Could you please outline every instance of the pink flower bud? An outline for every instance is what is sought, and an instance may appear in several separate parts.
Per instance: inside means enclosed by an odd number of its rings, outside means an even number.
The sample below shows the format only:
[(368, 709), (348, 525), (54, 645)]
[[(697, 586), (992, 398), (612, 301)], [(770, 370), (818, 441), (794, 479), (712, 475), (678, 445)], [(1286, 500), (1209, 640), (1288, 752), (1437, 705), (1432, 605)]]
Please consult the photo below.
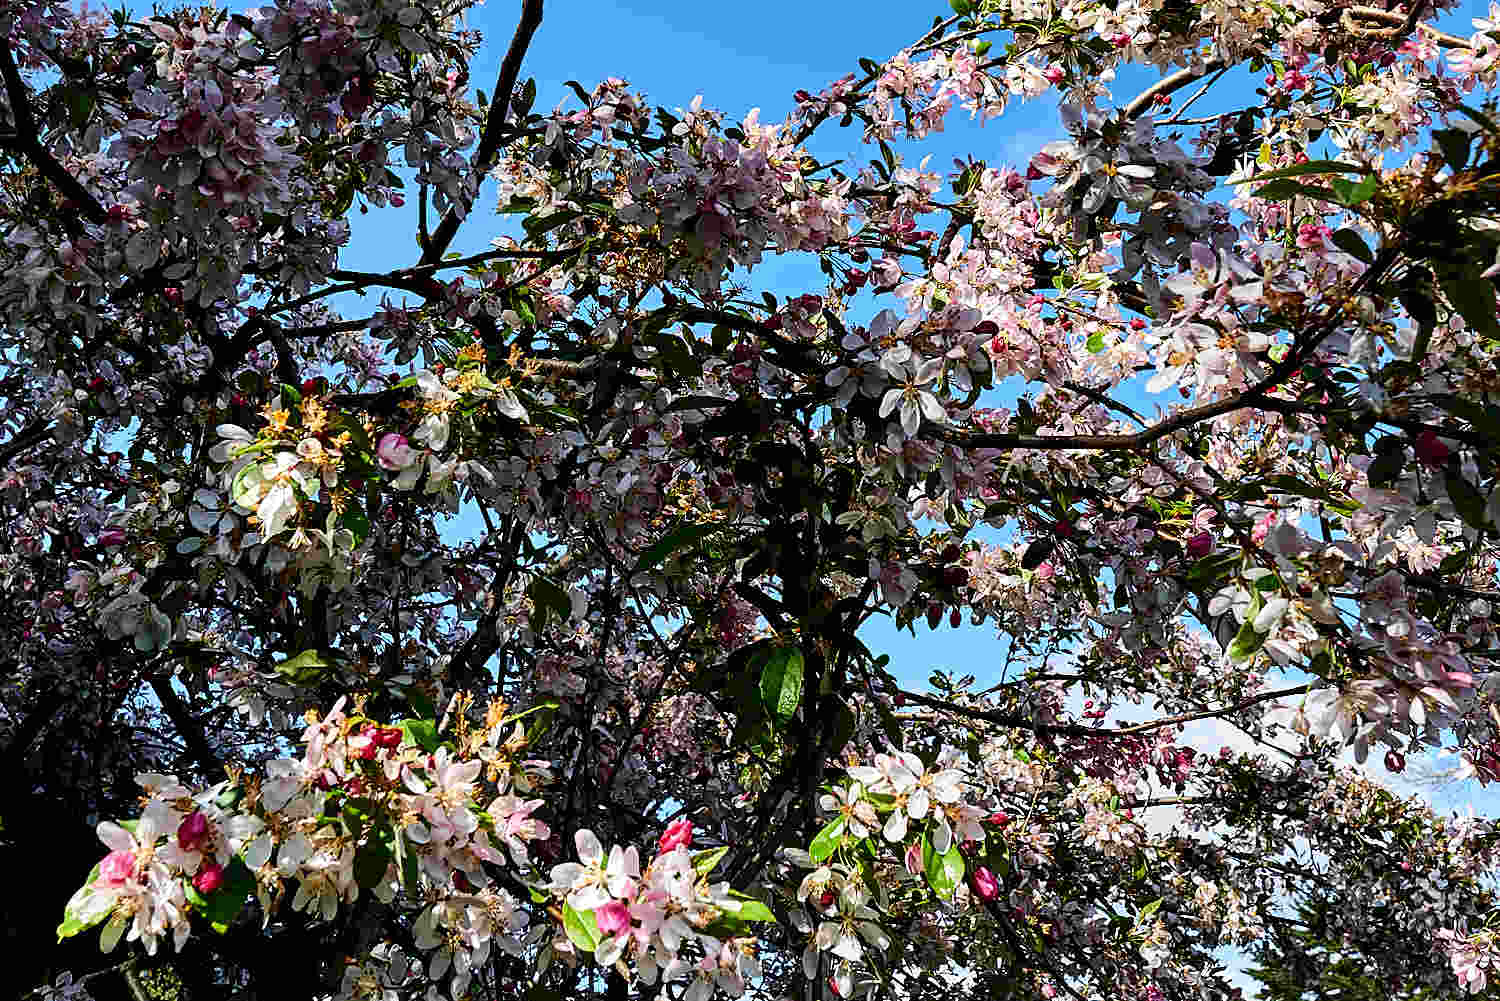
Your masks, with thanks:
[(607, 936), (627, 931), (631, 923), (630, 912), (624, 901), (618, 900), (611, 900), (595, 909), (595, 917), (600, 931)]
[(99, 864), (99, 875), (95, 884), (111, 887), (119, 887), (135, 875), (136, 859), (132, 852), (120, 850), (109, 853)]
[(973, 871), (971, 878), (971, 887), (976, 895), (982, 900), (988, 902), (997, 898), (999, 890), (999, 884), (993, 873), (986, 867), (980, 866)]
[(1214, 549), (1214, 537), (1211, 532), (1205, 531), (1189, 538), (1186, 543), (1186, 551), (1188, 556), (1196, 559), (1209, 555)]
[(1452, 454), (1451, 450), (1441, 441), (1433, 431), (1428, 430), (1421, 433), (1414, 442), (1414, 450), (1418, 459), (1426, 465), (1437, 468), (1444, 466)]
[(179, 826), (177, 833), (178, 844), (182, 851), (187, 852), (201, 851), (209, 835), (209, 827), (207, 819), (200, 811), (196, 811), (184, 819)]
[(906, 849), (904, 860), (907, 871), (912, 874), (919, 875), (923, 872), (922, 857), (920, 845), (915, 842)]
[(683, 818), (674, 821), (668, 826), (658, 842), (659, 852), (664, 854), (679, 847), (683, 848), (690, 847), (692, 842), (692, 824), (687, 819)]
[(211, 894), (220, 888), (225, 882), (223, 867), (215, 862), (207, 862), (199, 870), (192, 881), (195, 889), (204, 894)]

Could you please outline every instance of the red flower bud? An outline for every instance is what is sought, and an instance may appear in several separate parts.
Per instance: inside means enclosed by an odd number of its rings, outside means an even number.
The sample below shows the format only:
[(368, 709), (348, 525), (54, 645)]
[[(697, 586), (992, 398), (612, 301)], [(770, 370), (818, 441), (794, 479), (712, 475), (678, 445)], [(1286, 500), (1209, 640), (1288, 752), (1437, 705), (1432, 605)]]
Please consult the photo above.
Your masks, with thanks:
[(971, 888), (981, 900), (988, 902), (997, 898), (999, 890), (998, 880), (987, 867), (981, 866), (974, 870), (971, 877)]
[(191, 852), (200, 850), (209, 836), (209, 827), (207, 819), (200, 811), (196, 811), (189, 815), (181, 822), (177, 831), (178, 846), (185, 852)]
[(1414, 450), (1418, 459), (1429, 467), (1440, 468), (1447, 463), (1452, 454), (1451, 450), (1438, 438), (1435, 432), (1428, 430), (1421, 433), (1414, 442)]
[(210, 894), (216, 891), (224, 884), (225, 880), (223, 867), (214, 862), (207, 862), (199, 870), (192, 880), (194, 888), (203, 894)]

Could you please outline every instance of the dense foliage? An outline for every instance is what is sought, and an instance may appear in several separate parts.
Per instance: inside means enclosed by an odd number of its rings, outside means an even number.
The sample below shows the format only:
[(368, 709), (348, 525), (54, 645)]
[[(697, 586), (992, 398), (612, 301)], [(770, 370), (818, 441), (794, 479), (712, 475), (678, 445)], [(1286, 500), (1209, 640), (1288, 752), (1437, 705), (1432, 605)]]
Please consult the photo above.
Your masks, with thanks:
[[(0, 853), (14, 882), (0, 902), (8, 979), (41, 997), (209, 998), (933, 997), (1215, 999), (1237, 991), (1226, 963), (1251, 962), (1270, 997), (1448, 998), (1487, 991), (1500, 970), (1494, 819), (1444, 816), (1376, 780), (1442, 750), (1479, 784), (1500, 778), (1496, 542), (1500, 519), (1500, 132), (1489, 96), (1500, 62), (1500, 8), (1462, 37), (1431, 26), (1443, 3), (1384, 8), (1321, 0), (959, 0), (901, 53), (797, 98), (785, 122), (655, 106), (612, 77), (543, 112), (521, 70), (544, 5), (525, 0), (493, 83), (468, 77), (479, 43), (460, 0), (280, 0), (265, 8), (101, 12), (63, 2), (0, 2), (0, 401), (0, 661)], [(1060, 97), (1067, 135), (1018, 165), (925, 162), (923, 143), (952, 116), (998, 119), (1010, 102)], [(901, 687), (922, 665), (895, 665), (860, 639), (876, 615), (917, 632), (967, 627), (993, 638), (987, 670)], [(340, 267), (350, 215), (415, 200), (416, 251), (383, 274)], [(757, 266), (768, 254), (801, 254), (823, 277), (793, 297), (760, 291)], [(1242, 734), (1243, 750), (1195, 751), (1184, 728), (1205, 719)], [(826, 132), (862, 142), (866, 162), (821, 163), (808, 152)], [(501, 234), (481, 253), (452, 252), (460, 226)]]

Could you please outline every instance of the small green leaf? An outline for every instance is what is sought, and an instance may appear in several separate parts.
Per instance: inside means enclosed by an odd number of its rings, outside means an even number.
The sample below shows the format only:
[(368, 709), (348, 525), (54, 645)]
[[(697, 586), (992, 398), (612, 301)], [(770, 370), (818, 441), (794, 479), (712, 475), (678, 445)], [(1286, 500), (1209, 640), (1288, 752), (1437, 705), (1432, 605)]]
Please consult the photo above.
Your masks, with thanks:
[(1086, 348), (1090, 353), (1095, 354), (1101, 353), (1105, 349), (1105, 345), (1103, 332), (1095, 330), (1088, 338), (1086, 342)]
[(216, 933), (225, 934), (243, 907), (249, 894), (255, 890), (256, 883), (255, 876), (239, 858), (234, 858), (224, 872), (224, 882), (219, 889), (205, 897), (205, 905), (202, 909), (203, 916)]
[(965, 864), (956, 838), (946, 853), (939, 856), (926, 840), (924, 835), (924, 867), (927, 880), (932, 889), (942, 897), (950, 897), (962, 881), (965, 873)]
[(535, 576), (526, 591), (537, 610), (539, 617), (538, 627), (544, 627), (549, 614), (561, 622), (565, 622), (572, 615), (572, 603), (568, 592), (554, 582), (542, 576)]
[(393, 856), (393, 850), (391, 844), (372, 836), (356, 849), (353, 867), (353, 873), (357, 884), (363, 889), (370, 890), (384, 880)]
[(1495, 289), (1488, 279), (1464, 276), (1446, 278), (1441, 281), (1443, 290), (1453, 307), (1460, 313), (1470, 329), (1491, 339), (1500, 338), (1500, 324), (1497, 324), (1495, 312)]
[(401, 721), (398, 725), (404, 736), (404, 742), (417, 746), (430, 754), (436, 750), (439, 744), (439, 740), (435, 721), (429, 720), (406, 719)]
[(1248, 614), (1227, 650), (1228, 655), (1232, 661), (1237, 663), (1247, 660), (1252, 656), (1263, 646), (1268, 634), (1259, 632), (1255, 629), (1253, 624), (1255, 616), (1253, 612)]
[(1367, 468), (1367, 476), (1370, 487), (1382, 487), (1399, 480), (1405, 467), (1406, 455), (1404, 447), (1388, 447), (1382, 450)]
[(565, 932), (574, 945), (591, 954), (597, 947), (602, 938), (594, 912), (590, 911), (580, 913), (564, 901), (563, 908), (563, 921)]
[(356, 547), (369, 536), (371, 524), (369, 519), (362, 507), (351, 498), (339, 520), (340, 526), (348, 530), (354, 535)]
[(1467, 132), (1459, 128), (1435, 129), (1432, 134), (1440, 149), (1447, 165), (1456, 171), (1463, 169), (1469, 160), (1471, 135)]
[(1254, 191), (1254, 197), (1266, 200), (1285, 200), (1299, 195), (1327, 202), (1338, 202), (1338, 195), (1329, 188), (1302, 183), (1288, 178), (1282, 178), (1264, 185)]
[(85, 882), (69, 901), (65, 911), (64, 918), (56, 930), (59, 942), (82, 932), (100, 923), (110, 915), (111, 911), (107, 909), (86, 921), (80, 919), (75, 911), (93, 894), (93, 887), (100, 874), (100, 864), (96, 863), (89, 874)]
[(813, 863), (820, 863), (833, 855), (841, 843), (845, 825), (845, 819), (841, 815), (827, 824), (812, 841), (809, 851)]
[(701, 876), (706, 876), (713, 871), (719, 862), (729, 851), (728, 846), (696, 852), (692, 856), (694, 870)]
[(709, 524), (682, 524), (670, 531), (661, 539), (642, 553), (633, 571), (637, 574), (651, 569), (663, 562), (667, 557), (678, 550), (692, 545), (716, 531), (718, 526)]
[(1457, 512), (1466, 524), (1481, 531), (1485, 530), (1488, 525), (1485, 499), (1478, 488), (1453, 469), (1449, 469), (1445, 476), (1447, 490)]
[(759, 900), (731, 889), (730, 896), (741, 904), (740, 909), (732, 915), (738, 920), (743, 922), (758, 921), (775, 921), (775, 915), (766, 904)]
[(1345, 227), (1333, 232), (1330, 239), (1336, 247), (1367, 264), (1372, 264), (1374, 260), (1374, 254), (1357, 231), (1351, 228)]
[(1333, 177), (1330, 182), (1340, 204), (1349, 207), (1357, 206), (1372, 197), (1378, 189), (1379, 181), (1375, 175), (1368, 175), (1356, 182), (1342, 177)]
[(1321, 159), (1307, 161), (1260, 174), (1251, 179), (1254, 182), (1270, 181), (1301, 176), (1336, 173), (1369, 173), (1368, 168), (1334, 160)]
[(311, 649), (302, 652), (275, 666), (275, 671), (295, 684), (304, 686), (318, 683), (334, 668), (335, 662), (330, 651)]
[(771, 651), (762, 669), (759, 682), (759, 690), (761, 701), (768, 713), (783, 721), (790, 719), (794, 715), (801, 698), (804, 672), (804, 660), (800, 649), (793, 647), (782, 647)]
[(1136, 918), (1136, 925), (1142, 925), (1151, 920), (1164, 903), (1164, 898), (1159, 898), (1142, 907)]

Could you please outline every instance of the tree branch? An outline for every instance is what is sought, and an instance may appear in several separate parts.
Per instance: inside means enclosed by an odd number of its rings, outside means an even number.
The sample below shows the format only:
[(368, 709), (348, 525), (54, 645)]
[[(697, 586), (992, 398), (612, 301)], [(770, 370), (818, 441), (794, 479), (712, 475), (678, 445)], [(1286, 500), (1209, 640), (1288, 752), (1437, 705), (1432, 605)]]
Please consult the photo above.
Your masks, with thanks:
[[(535, 32), (541, 23), (543, 14), (543, 0), (523, 0), (522, 13), (510, 46), (502, 62), (485, 126), (471, 166), (477, 181), (482, 182), (501, 146), (501, 133), (510, 110), (513, 95), (522, 62)], [(429, 266), (439, 262), (454, 238), (462, 217), (451, 207), (423, 249), (420, 265)]]
[(0, 51), (0, 73), (3, 77), (12, 115), (16, 128), (15, 136), (0, 139), (1, 145), (25, 156), (37, 169), (50, 182), (89, 219), (97, 224), (108, 221), (108, 213), (82, 184), (59, 163), (41, 143), (37, 123), (32, 111), (26, 89), (8, 42)]

